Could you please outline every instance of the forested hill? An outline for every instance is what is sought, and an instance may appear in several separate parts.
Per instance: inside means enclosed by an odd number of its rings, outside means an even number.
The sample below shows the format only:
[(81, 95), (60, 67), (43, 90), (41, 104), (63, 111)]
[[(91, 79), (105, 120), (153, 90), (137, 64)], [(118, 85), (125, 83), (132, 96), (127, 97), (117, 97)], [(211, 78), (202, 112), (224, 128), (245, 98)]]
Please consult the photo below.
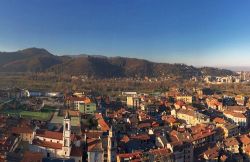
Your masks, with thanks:
[(235, 75), (235, 72), (228, 70), (208, 67), (202, 68), (198, 68), (182, 64), (157, 63), (141, 59), (121, 57), (108, 57), (96, 55), (85, 55), (87, 54), (72, 56), (69, 55), (61, 56), (54, 55), (44, 49), (34, 48), (30, 48), (26, 49), (13, 52), (0, 52), (0, 72), (55, 72), (56, 74), (60, 74), (65, 73), (73, 75), (85, 75), (97, 77), (101, 78), (120, 77), (142, 77), (146, 76), (150, 77), (171, 76), (186, 78), (189, 78), (193, 76), (198, 76), (207, 75), (218, 76)]

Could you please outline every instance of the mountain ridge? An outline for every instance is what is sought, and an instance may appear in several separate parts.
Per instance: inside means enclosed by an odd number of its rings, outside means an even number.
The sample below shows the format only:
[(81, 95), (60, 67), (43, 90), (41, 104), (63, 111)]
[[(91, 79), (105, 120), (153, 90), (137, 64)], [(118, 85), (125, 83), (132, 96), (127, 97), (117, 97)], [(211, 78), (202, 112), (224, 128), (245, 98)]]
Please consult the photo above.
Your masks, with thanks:
[(119, 57), (121, 56), (114, 57), (110, 57), (98, 55), (89, 55), (85, 54), (75, 55), (66, 55), (60, 56), (54, 55), (45, 49), (41, 48), (33, 48), (22, 49), (15, 52), (0, 52), (0, 72), (53, 72), (56, 74), (60, 74), (64, 73), (72, 75), (84, 75), (96, 77), (100, 78), (121, 77), (167, 77), (171, 76), (185, 78), (190, 78), (193, 76), (214, 75), (219, 76), (232, 75), (236, 75), (236, 73), (229, 70), (210, 67), (206, 67), (198, 68), (193, 66), (189, 66), (185, 64), (158, 63), (142, 59), (135, 58)]

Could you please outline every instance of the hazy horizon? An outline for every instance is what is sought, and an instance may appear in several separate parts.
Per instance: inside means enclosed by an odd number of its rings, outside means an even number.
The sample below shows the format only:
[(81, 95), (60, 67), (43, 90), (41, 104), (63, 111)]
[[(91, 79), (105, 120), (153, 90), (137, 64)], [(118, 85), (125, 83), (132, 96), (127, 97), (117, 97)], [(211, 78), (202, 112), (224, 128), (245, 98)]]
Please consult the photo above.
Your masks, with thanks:
[(210, 1), (201, 1), (197, 0), (183, 1), (171, 1), (161, 0), (157, 1), (149, 0), (126, 1), (119, 0), (115, 1), (109, 0), (105, 1), (91, 0), (84, 1), (78, 0), (74, 1), (62, 0), (28, 0), (24, 2), (17, 0), (4, 0), (0, 2), (0, 17), (1, 21), (0, 26), (0, 51), (14, 51), (31, 47), (41, 47), (46, 49), (52, 53), (58, 55), (73, 54), (75, 55), (83, 53), (95, 55), (130, 57), (145, 59), (156, 62), (177, 63), (183, 63), (195, 66), (234, 67), (246, 67), (250, 66), (249, 60), (250, 42), (250, 1), (241, 1), (241, 3), (232, 0)]

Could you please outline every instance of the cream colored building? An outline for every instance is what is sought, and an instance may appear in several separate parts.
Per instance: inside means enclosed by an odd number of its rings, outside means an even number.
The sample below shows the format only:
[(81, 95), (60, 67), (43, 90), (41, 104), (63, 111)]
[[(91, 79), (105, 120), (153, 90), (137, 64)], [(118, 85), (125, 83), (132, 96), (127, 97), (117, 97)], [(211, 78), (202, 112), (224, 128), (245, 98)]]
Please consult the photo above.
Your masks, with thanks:
[(140, 106), (140, 99), (138, 97), (134, 97), (128, 96), (127, 99), (127, 104), (128, 108), (139, 108)]
[(177, 96), (176, 99), (178, 101), (184, 101), (186, 103), (193, 103), (193, 96)]
[(197, 124), (205, 123), (209, 123), (210, 122), (210, 118), (207, 116), (198, 112), (194, 111), (195, 110), (179, 109), (181, 110), (177, 111), (177, 118), (186, 121), (186, 123), (191, 125), (194, 126)]
[(241, 127), (246, 127), (248, 126), (248, 122), (247, 118), (243, 113), (230, 111), (228, 110), (227, 110), (223, 112), (226, 118), (228, 119), (237, 125)]

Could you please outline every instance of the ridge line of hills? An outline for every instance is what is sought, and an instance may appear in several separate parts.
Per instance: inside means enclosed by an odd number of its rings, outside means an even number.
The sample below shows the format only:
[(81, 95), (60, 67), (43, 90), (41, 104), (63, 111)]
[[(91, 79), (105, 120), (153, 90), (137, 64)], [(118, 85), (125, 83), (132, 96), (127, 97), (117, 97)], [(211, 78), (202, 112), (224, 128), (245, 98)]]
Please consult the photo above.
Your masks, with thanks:
[(97, 55), (89, 55), (85, 54), (77, 55), (68, 55), (60, 56), (54, 55), (49, 52), (45, 49), (37, 48), (29, 48), (27, 49), (21, 50), (14, 52), (0, 52), (0, 72), (6, 72), (10, 73), (21, 72), (53, 72), (56, 74), (62, 74), (64, 73), (72, 75), (84, 75), (96, 77), (100, 78), (123, 77), (146, 77), (144, 76), (153, 77), (172, 77), (191, 78), (192, 76), (196, 76), (200, 77), (206, 75), (217, 76), (236, 75), (236, 73), (232, 71), (224, 69), (220, 69), (211, 67), (205, 67), (199, 68), (182, 64), (157, 63), (146, 60), (134, 58), (118, 57), (109, 57)]

